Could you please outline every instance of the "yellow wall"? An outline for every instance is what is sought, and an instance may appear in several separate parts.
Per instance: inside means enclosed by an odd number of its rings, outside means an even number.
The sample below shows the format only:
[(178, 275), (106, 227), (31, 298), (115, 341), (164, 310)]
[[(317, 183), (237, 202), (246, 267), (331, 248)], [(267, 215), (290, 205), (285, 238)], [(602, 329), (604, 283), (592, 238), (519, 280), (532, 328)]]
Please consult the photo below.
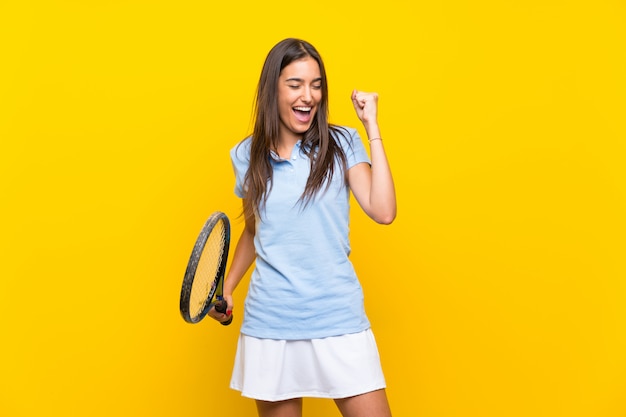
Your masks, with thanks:
[[(124, 1), (31, 1), (0, 4), (0, 82), (1, 308), (0, 416), (161, 416), (210, 415), (214, 401), (221, 400), (227, 416), (254, 416), (254, 405), (227, 388), (241, 314), (229, 329), (207, 321), (191, 327), (177, 313), (180, 281), (197, 232), (208, 214), (220, 208), (234, 218), (239, 212), (227, 150), (249, 132), (252, 99), (263, 58), (272, 45), (288, 35), (308, 39), (323, 53), (330, 79), (332, 121), (358, 127), (349, 97), (352, 88), (379, 91), (383, 134), (397, 182), (399, 217), (391, 227), (376, 226), (355, 210), (353, 225), (353, 258), (363, 283), (388, 382), (388, 392), (396, 416), (453, 417), (624, 417), (626, 387), (626, 181), (626, 5), (620, 1), (497, 0), (296, 2)], [(305, 416), (339, 416), (331, 401), (306, 401)], [(236, 312), (241, 313), (242, 288)], [(242, 224), (234, 221), (235, 236)]]

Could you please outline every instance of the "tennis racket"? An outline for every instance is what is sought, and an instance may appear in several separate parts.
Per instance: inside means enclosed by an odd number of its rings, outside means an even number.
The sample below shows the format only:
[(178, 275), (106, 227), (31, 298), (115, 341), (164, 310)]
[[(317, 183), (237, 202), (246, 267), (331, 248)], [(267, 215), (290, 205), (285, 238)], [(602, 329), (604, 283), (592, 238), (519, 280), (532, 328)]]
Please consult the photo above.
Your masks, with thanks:
[[(228, 217), (223, 212), (214, 212), (206, 221), (197, 239), (190, 257), (183, 280), (180, 298), (180, 311), (185, 321), (194, 324), (202, 320), (213, 306), (219, 313), (226, 313), (227, 303), (222, 297), (223, 293), (223, 284), (230, 243), (230, 223)], [(227, 321), (220, 323), (228, 326), (232, 321), (232, 314)]]

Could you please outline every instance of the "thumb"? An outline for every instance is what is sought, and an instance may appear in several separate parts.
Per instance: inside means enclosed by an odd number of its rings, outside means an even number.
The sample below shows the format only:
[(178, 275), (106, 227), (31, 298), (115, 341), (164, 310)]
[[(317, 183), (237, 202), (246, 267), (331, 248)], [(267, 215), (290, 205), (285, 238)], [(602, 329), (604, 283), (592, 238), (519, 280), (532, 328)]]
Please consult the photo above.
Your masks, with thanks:
[(365, 106), (358, 100), (358, 94), (360, 93), (358, 90), (354, 89), (351, 96), (352, 101), (355, 108), (356, 109), (361, 109)]

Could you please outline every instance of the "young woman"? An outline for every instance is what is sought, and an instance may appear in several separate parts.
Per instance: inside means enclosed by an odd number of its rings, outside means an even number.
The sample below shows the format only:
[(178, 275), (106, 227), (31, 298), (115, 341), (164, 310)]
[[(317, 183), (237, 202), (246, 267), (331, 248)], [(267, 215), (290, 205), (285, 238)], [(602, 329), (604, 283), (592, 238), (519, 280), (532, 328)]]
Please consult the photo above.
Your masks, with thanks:
[(311, 44), (297, 39), (287, 39), (278, 43), (268, 54), (259, 81), (255, 111), (256, 117), (253, 133), (230, 151), (236, 177), (235, 193), (242, 198), (245, 226), (235, 250), (231, 266), (223, 285), (229, 311), (225, 315), (211, 310), (210, 315), (218, 321), (226, 321), (234, 307), (232, 294), (248, 269), (254, 263), (231, 383), (231, 387), (256, 400), (259, 417), (301, 417), (303, 397), (333, 398), (344, 417), (391, 417), (375, 338), (364, 310), (362, 289), (349, 258), (349, 196), (350, 190), (366, 214), (378, 223), (390, 224), (396, 216), (395, 190), (377, 120), (377, 94), (353, 91), (351, 98), (358, 117), (367, 131), (371, 160), (355, 129), (331, 125), (328, 121), (328, 86), (322, 58)]

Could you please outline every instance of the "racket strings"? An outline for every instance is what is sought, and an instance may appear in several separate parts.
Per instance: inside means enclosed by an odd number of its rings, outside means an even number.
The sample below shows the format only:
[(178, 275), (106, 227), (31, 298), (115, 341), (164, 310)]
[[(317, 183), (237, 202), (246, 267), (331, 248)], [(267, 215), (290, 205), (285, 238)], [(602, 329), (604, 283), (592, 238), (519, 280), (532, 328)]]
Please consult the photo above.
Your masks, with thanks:
[(206, 305), (211, 302), (209, 295), (215, 290), (216, 280), (223, 259), (226, 240), (226, 229), (223, 221), (219, 221), (210, 232), (199, 259), (190, 296), (189, 308), (191, 317), (195, 317), (201, 314)]

